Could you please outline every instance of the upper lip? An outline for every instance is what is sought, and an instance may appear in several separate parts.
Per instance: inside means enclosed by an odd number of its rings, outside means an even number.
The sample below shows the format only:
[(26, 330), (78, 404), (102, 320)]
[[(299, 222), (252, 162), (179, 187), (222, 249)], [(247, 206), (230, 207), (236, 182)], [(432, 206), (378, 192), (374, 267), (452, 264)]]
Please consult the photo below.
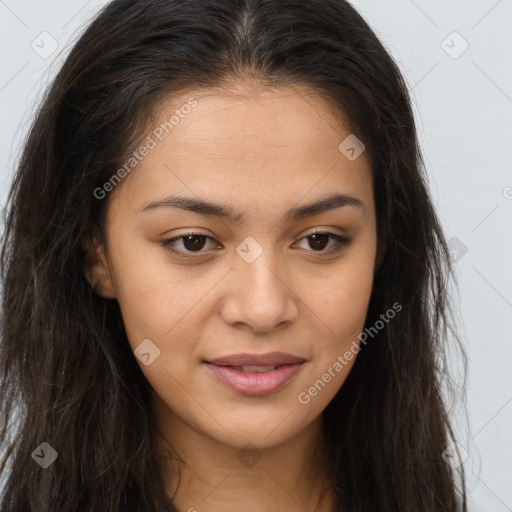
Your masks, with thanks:
[(306, 361), (304, 358), (294, 356), (290, 354), (281, 352), (271, 352), (263, 354), (256, 354), (242, 353), (230, 355), (219, 358), (205, 361), (214, 365), (236, 366), (243, 366), (247, 365), (258, 366), (276, 366), (288, 364), (302, 363)]

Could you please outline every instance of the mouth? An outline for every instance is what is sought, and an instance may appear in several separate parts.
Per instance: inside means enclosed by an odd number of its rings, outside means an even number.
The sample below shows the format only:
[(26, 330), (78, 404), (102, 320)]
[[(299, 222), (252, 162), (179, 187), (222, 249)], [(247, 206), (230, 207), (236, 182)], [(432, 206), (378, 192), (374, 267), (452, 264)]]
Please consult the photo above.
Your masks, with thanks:
[(270, 352), (262, 354), (254, 354), (244, 353), (234, 354), (206, 361), (206, 362), (220, 366), (243, 367), (271, 367), (273, 368), (289, 364), (297, 364), (305, 362), (305, 359), (288, 353), (280, 352)]
[(263, 373), (268, 372), (274, 370), (283, 366), (282, 365), (259, 366), (255, 365), (233, 366), (227, 365), (220, 365), (218, 366), (230, 368), (234, 370), (239, 371), (246, 373)]
[(261, 355), (239, 354), (203, 362), (208, 371), (221, 383), (228, 388), (240, 394), (258, 396), (271, 394), (282, 388), (296, 376), (306, 361), (305, 359), (282, 353), (270, 353)]

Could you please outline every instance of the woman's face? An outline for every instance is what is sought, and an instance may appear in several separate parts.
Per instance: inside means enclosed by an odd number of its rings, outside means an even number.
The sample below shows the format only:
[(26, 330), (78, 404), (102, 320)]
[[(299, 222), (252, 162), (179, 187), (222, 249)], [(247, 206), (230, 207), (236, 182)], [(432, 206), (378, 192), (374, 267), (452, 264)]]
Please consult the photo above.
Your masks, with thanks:
[[(130, 169), (107, 198), (106, 245), (96, 249), (105, 252), (106, 260), (93, 268), (93, 278), (98, 282), (101, 295), (118, 299), (129, 341), (140, 367), (155, 392), (154, 398), (163, 422), (185, 425), (196, 432), (238, 448), (249, 442), (262, 449), (292, 438), (318, 417), (345, 380), (355, 360), (342, 357), (348, 351), (356, 352), (372, 289), (377, 239), (372, 183), (368, 156), (346, 130), (336, 124), (325, 101), (308, 88), (256, 89), (241, 86), (227, 94), (225, 89), (196, 90), (176, 98), (158, 113), (158, 120), (125, 170)], [(335, 236), (345, 237), (350, 243), (336, 242)], [(315, 231), (332, 235), (313, 235)]]

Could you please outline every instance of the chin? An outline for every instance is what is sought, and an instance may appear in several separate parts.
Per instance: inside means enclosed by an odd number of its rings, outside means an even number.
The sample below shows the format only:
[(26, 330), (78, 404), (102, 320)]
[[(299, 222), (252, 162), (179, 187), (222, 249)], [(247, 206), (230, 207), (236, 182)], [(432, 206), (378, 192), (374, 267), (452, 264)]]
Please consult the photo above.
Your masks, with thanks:
[(228, 432), (222, 429), (219, 430), (220, 438), (215, 436), (219, 441), (238, 449), (243, 449), (249, 443), (260, 449), (265, 449), (274, 447), (284, 443), (291, 439), (298, 434), (311, 423), (311, 419), (303, 417), (297, 418), (296, 413), (301, 411), (288, 410), (283, 407), (278, 414), (272, 413), (273, 414), (263, 415), (255, 411), (254, 415), (245, 411), (242, 417), (235, 418), (231, 415), (223, 415), (224, 420), (222, 424)]

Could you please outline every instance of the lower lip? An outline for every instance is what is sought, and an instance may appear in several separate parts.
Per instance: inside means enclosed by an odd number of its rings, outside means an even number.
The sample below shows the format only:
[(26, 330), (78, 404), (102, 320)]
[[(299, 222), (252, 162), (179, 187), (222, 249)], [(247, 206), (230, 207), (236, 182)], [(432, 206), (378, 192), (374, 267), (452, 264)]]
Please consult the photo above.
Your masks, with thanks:
[(266, 395), (274, 392), (280, 389), (296, 375), (304, 364), (302, 363), (290, 364), (281, 366), (274, 370), (258, 373), (259, 372), (247, 373), (236, 370), (228, 366), (221, 366), (205, 362), (206, 367), (213, 373), (213, 375), (229, 388), (241, 394), (257, 396)]

